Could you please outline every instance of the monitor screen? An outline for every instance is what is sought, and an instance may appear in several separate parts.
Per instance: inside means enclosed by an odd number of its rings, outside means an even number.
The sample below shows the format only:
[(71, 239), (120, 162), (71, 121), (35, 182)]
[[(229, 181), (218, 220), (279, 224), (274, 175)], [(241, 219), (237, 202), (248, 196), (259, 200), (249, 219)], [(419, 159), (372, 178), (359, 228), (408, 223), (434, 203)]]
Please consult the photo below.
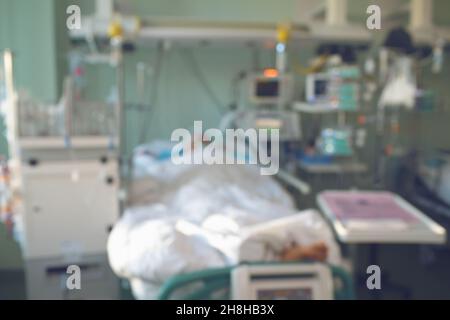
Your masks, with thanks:
[(317, 97), (325, 96), (327, 93), (328, 80), (322, 79), (316, 79), (314, 83), (314, 96)]
[(260, 79), (262, 80), (257, 80), (255, 88), (255, 95), (256, 97), (265, 98), (275, 98), (279, 96), (279, 79), (271, 79), (269, 80), (265, 79)]

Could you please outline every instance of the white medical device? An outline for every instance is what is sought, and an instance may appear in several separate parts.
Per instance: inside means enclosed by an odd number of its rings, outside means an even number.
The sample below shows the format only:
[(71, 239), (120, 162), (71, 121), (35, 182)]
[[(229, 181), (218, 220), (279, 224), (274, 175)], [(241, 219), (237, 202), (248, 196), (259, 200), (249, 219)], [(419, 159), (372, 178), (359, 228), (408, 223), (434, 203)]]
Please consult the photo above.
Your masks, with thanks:
[(348, 66), (344, 67), (338, 67), (329, 69), (326, 73), (311, 74), (306, 77), (306, 102), (316, 107), (332, 110), (355, 111), (358, 109), (359, 101), (359, 90), (360, 72), (358, 68), (353, 66)]
[[(108, 264), (106, 253), (106, 246), (109, 232), (119, 216), (119, 178), (116, 117), (109, 114), (117, 112), (109, 103), (92, 103), (74, 99), (70, 85), (66, 85), (66, 91), (58, 106), (52, 107), (38, 103), (20, 94), (10, 97), (7, 102), (7, 125), (10, 156), (11, 182), (12, 193), (16, 195), (13, 211), (15, 219), (15, 233), (21, 246), (24, 260), (28, 299), (64, 299), (72, 297), (78, 299), (98, 298), (116, 299), (118, 292), (118, 284)], [(66, 267), (73, 264), (80, 266), (83, 270), (83, 276), (90, 284), (85, 286), (75, 295), (69, 294), (64, 285), (67, 277)]]
[(408, 243), (431, 244), (443, 244), (446, 240), (446, 230), (410, 204), (398, 195), (384, 191), (324, 191), (318, 195), (317, 200), (320, 208), (331, 222), (340, 241), (347, 243)]
[(325, 265), (314, 263), (312, 264), (278, 264), (256, 265), (243, 265), (234, 269), (232, 273), (232, 298), (235, 300), (329, 300), (333, 299), (333, 285), (331, 272)]
[(234, 118), (234, 124), (236, 128), (241, 128), (245, 130), (252, 128), (257, 129), (268, 129), (266, 130), (278, 129), (279, 133), (280, 141), (285, 141), (289, 140), (291, 141), (300, 140), (301, 138), (300, 118), (297, 112), (281, 110), (274, 110), (256, 109), (254, 110), (238, 111)]
[[(250, 78), (250, 101), (255, 104), (260, 105), (284, 105), (292, 101), (293, 95), (293, 77), (289, 74), (280, 75), (276, 70), (271, 69), (267, 69), (264, 73), (252, 75)], [(266, 72), (271, 71), (273, 72)]]

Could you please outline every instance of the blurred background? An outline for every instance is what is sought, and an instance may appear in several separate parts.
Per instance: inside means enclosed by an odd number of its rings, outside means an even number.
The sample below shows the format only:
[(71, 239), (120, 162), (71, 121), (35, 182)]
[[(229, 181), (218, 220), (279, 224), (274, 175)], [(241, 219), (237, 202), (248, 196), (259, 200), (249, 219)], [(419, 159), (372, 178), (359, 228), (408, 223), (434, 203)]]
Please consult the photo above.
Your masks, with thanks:
[[(339, 264), (350, 280), (354, 298), (443, 299), (450, 298), (450, 254), (446, 233), (450, 216), (450, 104), (449, 79), (450, 2), (443, 0), (415, 0), (375, 1), (353, 0), (249, 0), (243, 1), (165, 0), (0, 0), (0, 95), (2, 118), (0, 129), (2, 220), (0, 224), (0, 299), (39, 299), (156, 298), (155, 292), (172, 276), (223, 266), (229, 267), (227, 278), (243, 260), (229, 254), (228, 244), (242, 242), (248, 228), (314, 209), (324, 229), (308, 229), (307, 218), (299, 218), (298, 234), (316, 234), (297, 246), (327, 243), (329, 259), (335, 245), (340, 255)], [(275, 129), (280, 131), (279, 175), (261, 178), (249, 168), (179, 168), (170, 162), (172, 130), (182, 127), (192, 132), (196, 120), (203, 120), (203, 128)], [(219, 214), (235, 227), (228, 238), (217, 244), (207, 219)], [(67, 265), (78, 264), (90, 283), (84, 290), (67, 290)], [(366, 266), (379, 265), (382, 271), (383, 290), (368, 290)], [(275, 250), (277, 259), (294, 231), (267, 231), (283, 249)], [(194, 264), (212, 248), (221, 254), (205, 264)], [(160, 271), (177, 260), (181, 266), (165, 273)], [(180, 227), (185, 219), (195, 231)], [(271, 274), (282, 275), (284, 265)], [(268, 150), (275, 141), (263, 141)], [(285, 298), (276, 286), (270, 289)], [(191, 136), (202, 144), (205, 138)]]

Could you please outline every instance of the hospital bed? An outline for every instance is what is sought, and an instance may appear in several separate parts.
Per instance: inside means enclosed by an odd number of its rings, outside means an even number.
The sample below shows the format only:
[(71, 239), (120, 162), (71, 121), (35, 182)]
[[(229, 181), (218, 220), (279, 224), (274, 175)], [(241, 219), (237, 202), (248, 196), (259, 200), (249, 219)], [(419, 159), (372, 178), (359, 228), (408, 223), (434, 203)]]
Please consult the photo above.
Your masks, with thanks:
[[(143, 162), (143, 166), (148, 172), (132, 181), (130, 191), (131, 207), (111, 233), (108, 245), (110, 263), (118, 275), (129, 279), (135, 296), (140, 299), (155, 298), (169, 298), (173, 292), (187, 288), (190, 293), (183, 294), (182, 298), (206, 298), (217, 289), (230, 289), (230, 275), (241, 266), (240, 261), (256, 261), (253, 256), (251, 260), (238, 260), (223, 262), (218, 254), (213, 251), (219, 249), (230, 252), (234, 250), (221, 245), (214, 247), (214, 241), (221, 244), (221, 240), (214, 239), (209, 247), (194, 241), (194, 234), (187, 237), (178, 233), (178, 221), (174, 227), (170, 224), (173, 218), (190, 219), (193, 224), (204, 225), (211, 212), (224, 212), (237, 221), (235, 225), (258, 225), (262, 222), (276, 221), (290, 218), (298, 212), (291, 198), (276, 181), (255, 173), (249, 175), (252, 169), (246, 166), (228, 168), (224, 166), (213, 166), (186, 170), (191, 180), (180, 178), (185, 175), (182, 167), (173, 168), (170, 161), (157, 161), (155, 170), (153, 160), (148, 163)], [(282, 171), (281, 179), (302, 193), (306, 190), (305, 186)], [(326, 230), (327, 241), (332, 242), (333, 252), (339, 252), (331, 231)], [(317, 220), (307, 220), (314, 216), (319, 216), (317, 212), (301, 214), (308, 223), (317, 224)], [(158, 241), (170, 243), (170, 247), (153, 246)], [(204, 282), (200, 289), (191, 287), (191, 282)], [(224, 226), (232, 220), (223, 218), (216, 225)], [(176, 189), (164, 184), (166, 180), (175, 181)], [(165, 202), (161, 205), (145, 207), (145, 203)], [(131, 258), (133, 265), (122, 259), (129, 256), (139, 252)], [(131, 228), (118, 237), (119, 228)], [(341, 274), (338, 267), (332, 267), (333, 275)], [(155, 253), (160, 261), (148, 256), (148, 252)], [(322, 229), (329, 228), (324, 221), (319, 221)], [(226, 245), (231, 247), (234, 240), (230, 237)], [(158, 239), (158, 233), (166, 234), (165, 238)], [(348, 275), (341, 282), (349, 284)], [(167, 194), (159, 199), (154, 194)], [(274, 228), (279, 230), (280, 226), (275, 223)], [(291, 221), (285, 221), (281, 223), (289, 225)], [(154, 247), (138, 247), (143, 244)], [(219, 195), (220, 204), (215, 200)], [(178, 269), (172, 266), (180, 264)], [(306, 231), (304, 237), (309, 238)], [(133, 236), (133, 230), (138, 230)]]

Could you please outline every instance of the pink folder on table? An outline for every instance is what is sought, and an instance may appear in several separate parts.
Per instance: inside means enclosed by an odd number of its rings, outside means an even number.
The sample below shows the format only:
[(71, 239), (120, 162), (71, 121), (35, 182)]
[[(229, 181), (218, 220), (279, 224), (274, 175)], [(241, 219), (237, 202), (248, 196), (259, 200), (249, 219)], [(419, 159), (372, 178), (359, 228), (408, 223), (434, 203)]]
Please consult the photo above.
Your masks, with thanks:
[(330, 191), (323, 194), (323, 198), (329, 208), (333, 213), (337, 219), (346, 222), (353, 220), (363, 221), (384, 220), (394, 220), (409, 224), (418, 222), (418, 218), (405, 208), (401, 206), (393, 194), (386, 192), (372, 192), (368, 191), (362, 192), (357, 191), (351, 192)]

